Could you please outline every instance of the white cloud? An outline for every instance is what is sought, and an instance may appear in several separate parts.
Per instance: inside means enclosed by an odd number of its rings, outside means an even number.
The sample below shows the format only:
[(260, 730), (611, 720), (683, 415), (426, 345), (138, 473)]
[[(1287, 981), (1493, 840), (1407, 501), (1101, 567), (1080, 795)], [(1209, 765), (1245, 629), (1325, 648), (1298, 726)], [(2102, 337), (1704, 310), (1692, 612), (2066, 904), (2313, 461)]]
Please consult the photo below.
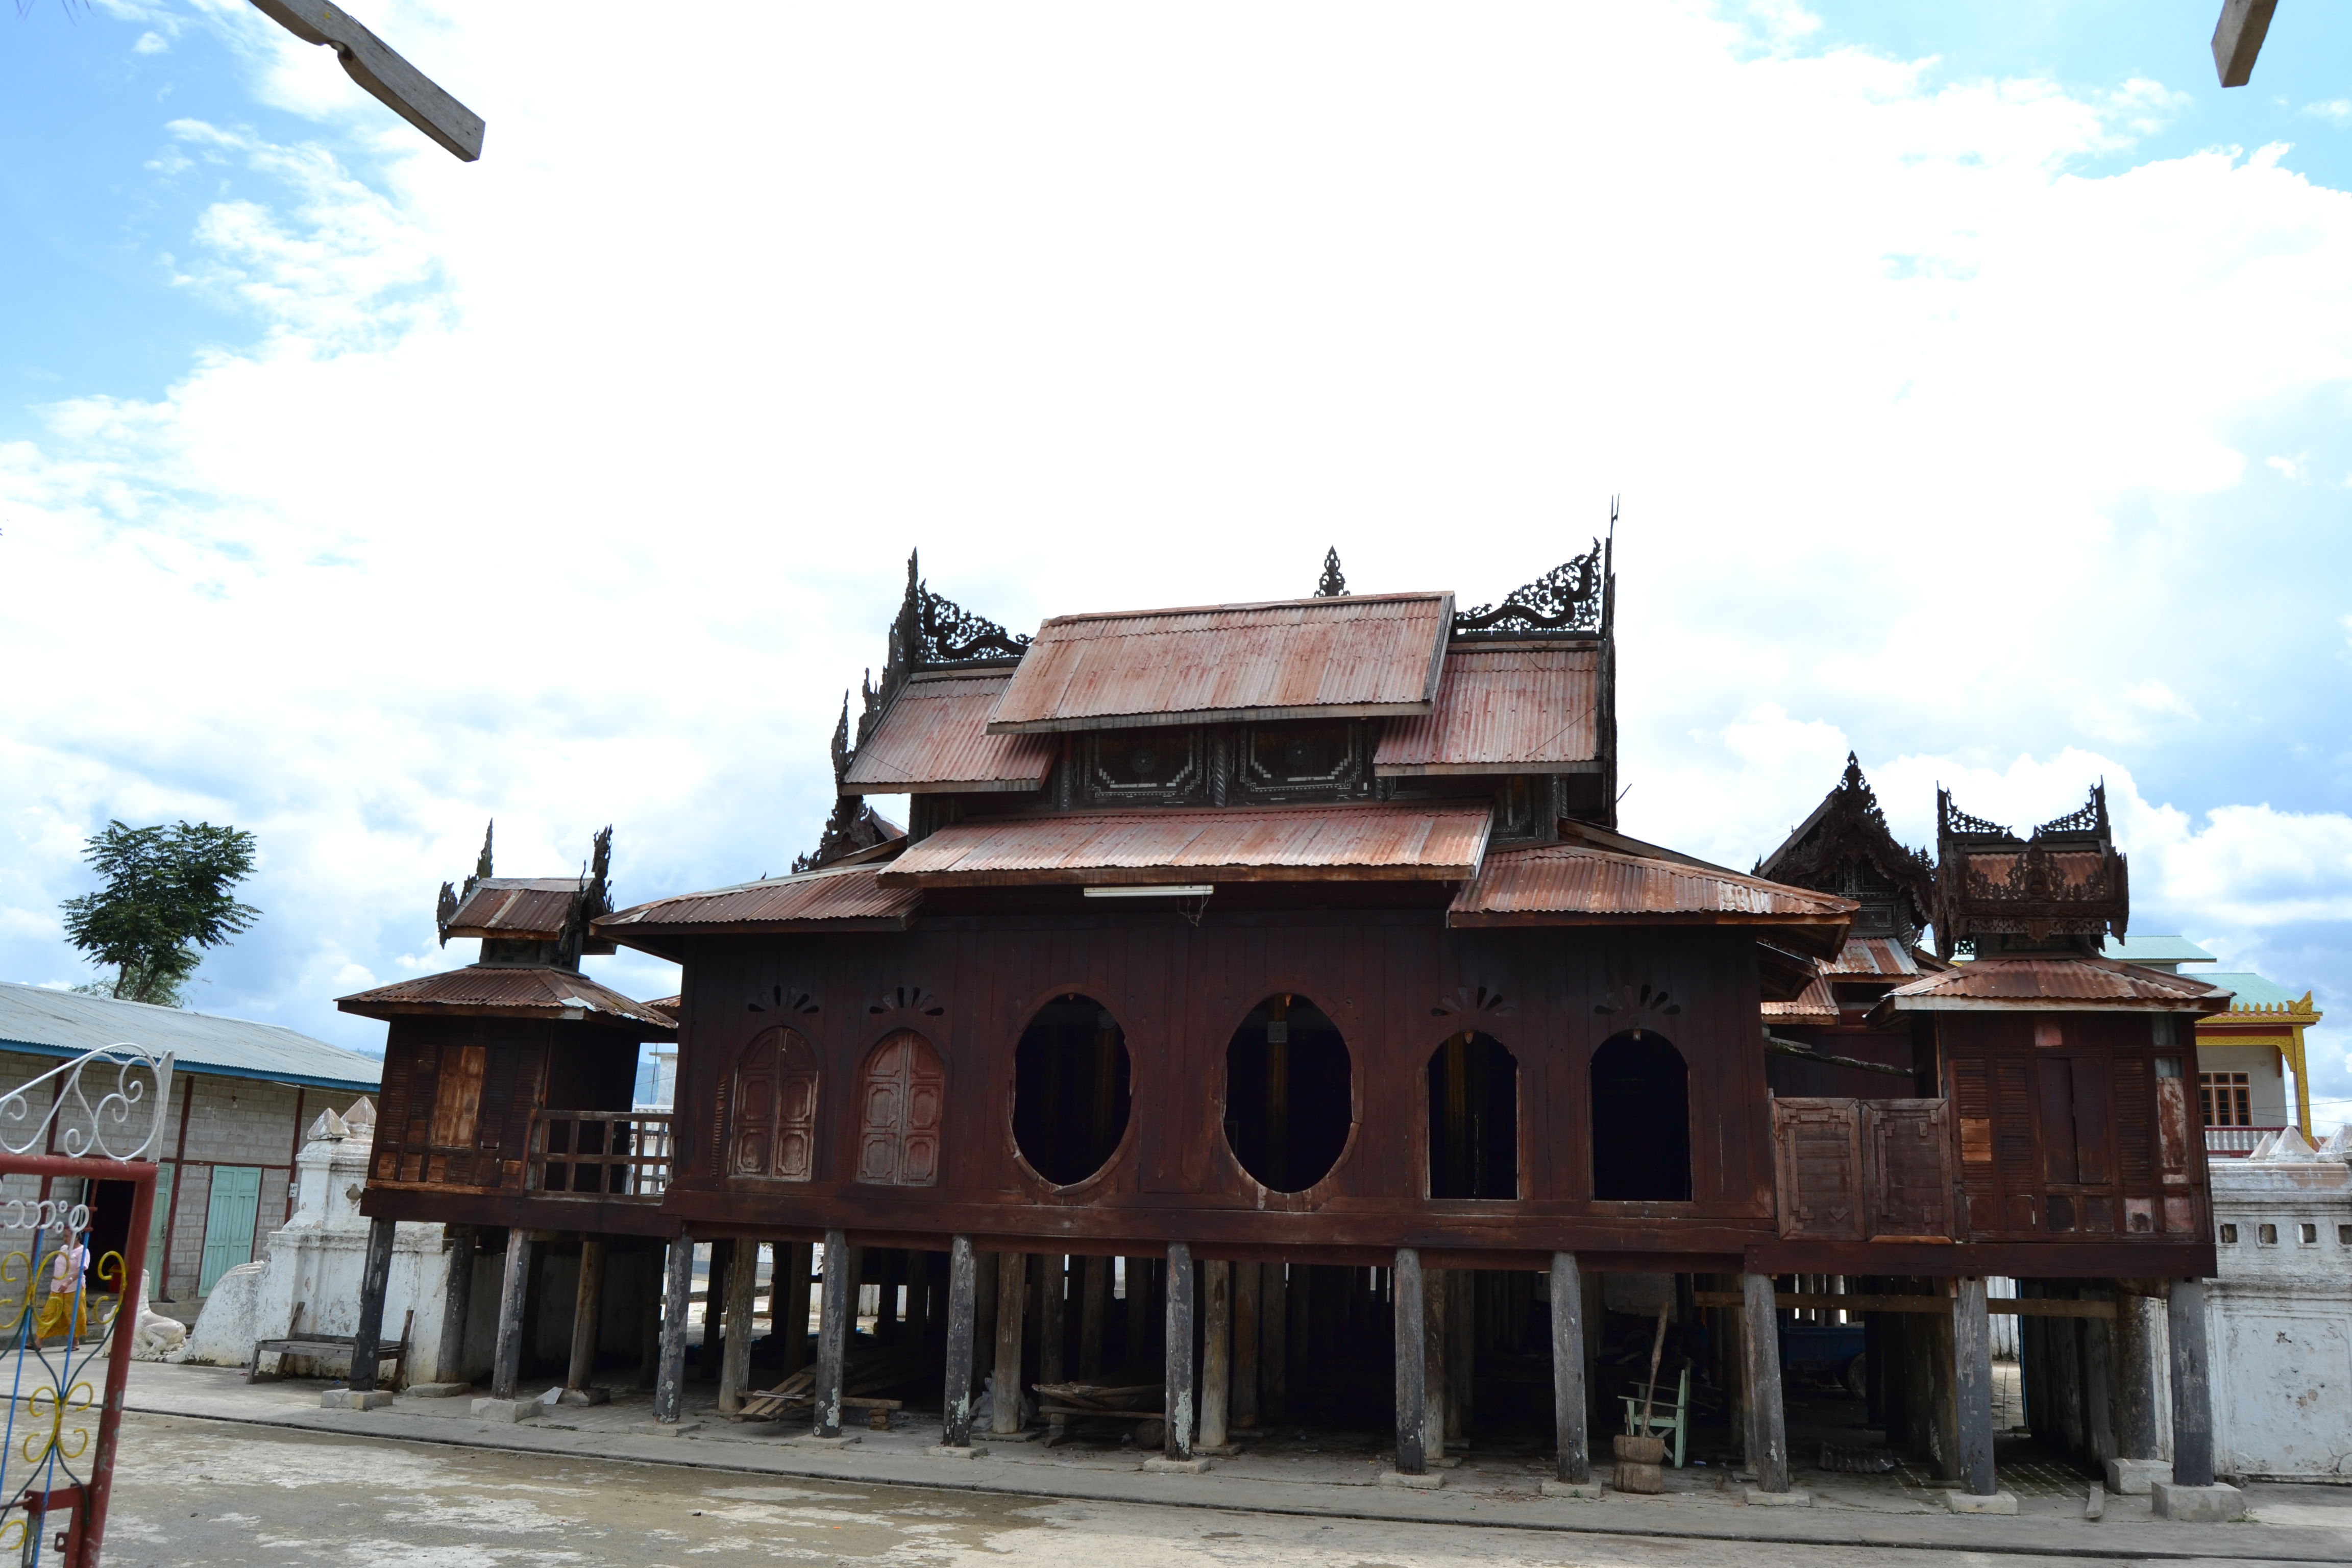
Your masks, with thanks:
[(133, 53), (144, 56), (166, 52), (170, 47), (169, 41), (162, 35), (151, 30), (142, 33), (132, 45)]
[(2306, 104), (2302, 110), (2302, 113), (2326, 120), (2337, 125), (2352, 124), (2352, 99), (2337, 99)]

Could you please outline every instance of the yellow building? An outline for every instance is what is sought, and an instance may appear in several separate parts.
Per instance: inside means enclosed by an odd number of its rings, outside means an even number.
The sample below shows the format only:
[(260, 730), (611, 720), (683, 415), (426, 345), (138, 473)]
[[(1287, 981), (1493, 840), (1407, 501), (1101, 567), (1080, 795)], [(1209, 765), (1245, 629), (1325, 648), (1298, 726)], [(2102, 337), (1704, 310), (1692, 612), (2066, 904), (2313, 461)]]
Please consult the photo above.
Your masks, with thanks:
[[(2264, 1132), (2291, 1125), (2308, 1131), (2311, 1125), (2310, 1096), (2305, 1052), (2305, 1031), (2322, 1020), (2308, 989), (2298, 999), (2287, 989), (2254, 973), (2200, 973), (2193, 977), (2233, 993), (2230, 1010), (2199, 1020), (2197, 1031), (2200, 1085), (2209, 1155), (2241, 1156), (2250, 1152)], [(2105, 956), (2178, 973), (2183, 964), (2217, 964), (2217, 957), (2178, 935), (2148, 935), (2105, 942)], [(2286, 1078), (2293, 1074), (2294, 1101), (2290, 1114)]]

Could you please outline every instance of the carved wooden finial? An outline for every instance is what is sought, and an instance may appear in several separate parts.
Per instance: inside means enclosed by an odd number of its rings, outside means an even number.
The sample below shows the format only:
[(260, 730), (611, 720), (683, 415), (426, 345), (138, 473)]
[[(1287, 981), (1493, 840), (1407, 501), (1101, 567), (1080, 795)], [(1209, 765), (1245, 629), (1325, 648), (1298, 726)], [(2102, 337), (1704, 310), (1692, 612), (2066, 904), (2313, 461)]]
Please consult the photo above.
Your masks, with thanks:
[(485, 837), (473, 877), (468, 883), (469, 891), (474, 882), (491, 877), (493, 873), (493, 848), (494, 817), (486, 824)]
[(1349, 595), (1336, 547), (1328, 550), (1321, 575), (1314, 594), (1315, 597), (1338, 597)]

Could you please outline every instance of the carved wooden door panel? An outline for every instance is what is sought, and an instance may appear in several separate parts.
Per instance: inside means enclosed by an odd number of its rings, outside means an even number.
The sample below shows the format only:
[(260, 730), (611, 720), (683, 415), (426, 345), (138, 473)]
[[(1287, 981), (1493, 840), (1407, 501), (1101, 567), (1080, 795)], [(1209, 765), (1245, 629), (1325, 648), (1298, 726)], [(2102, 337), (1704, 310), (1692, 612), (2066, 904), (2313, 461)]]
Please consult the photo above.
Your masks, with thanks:
[(1777, 1098), (1772, 1101), (1780, 1236), (1791, 1238), (1862, 1239), (1861, 1197), (1863, 1154), (1856, 1102), (1848, 1099)]
[(863, 1184), (920, 1186), (935, 1185), (939, 1173), (945, 1080), (944, 1068), (930, 1044), (910, 1031), (900, 1031), (883, 1041), (868, 1058), (859, 1088), (860, 1126), (856, 1180)]
[(1948, 1101), (1941, 1100), (1911, 1100), (1864, 1102), (1863, 1106), (1868, 1237), (1873, 1239), (1902, 1237), (1945, 1239), (1953, 1237), (1953, 1187)]
[(776, 1026), (754, 1037), (740, 1058), (733, 1089), (728, 1169), (730, 1175), (771, 1176), (804, 1182), (814, 1176), (814, 1138), (818, 1081), (816, 1057), (809, 1042), (794, 1030)]

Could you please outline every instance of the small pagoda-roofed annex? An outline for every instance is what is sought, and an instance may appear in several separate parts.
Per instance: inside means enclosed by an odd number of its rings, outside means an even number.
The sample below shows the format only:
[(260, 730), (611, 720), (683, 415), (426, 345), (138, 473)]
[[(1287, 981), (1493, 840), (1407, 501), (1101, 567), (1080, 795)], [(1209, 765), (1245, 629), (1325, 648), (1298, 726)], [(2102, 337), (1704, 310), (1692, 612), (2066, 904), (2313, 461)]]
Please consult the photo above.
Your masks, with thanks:
[[(833, 747), (840, 805), (805, 871), (656, 901), (599, 920), (597, 932), (683, 965), (677, 1162), (663, 1210), (719, 1252), (723, 1410), (746, 1402), (757, 1248), (774, 1248), (781, 1298), (803, 1289), (810, 1244), (824, 1244), (826, 1288), (812, 1394), (819, 1436), (838, 1432), (845, 1367), (919, 1358), (946, 1381), (945, 1441), (971, 1443), (971, 1399), (992, 1363), (996, 1388), (1038, 1390), (1055, 1426), (1122, 1418), (1158, 1429), (1171, 1464), (1285, 1410), (1395, 1420), (1399, 1473), (1419, 1477), (1484, 1415), (1517, 1403), (1556, 1434), (1561, 1485), (1590, 1486), (1589, 1419), (1616, 1423), (1618, 1388), (1600, 1372), (1607, 1272), (1738, 1288), (1751, 1248), (1775, 1239), (1770, 1118), (1758, 1006), (1795, 994), (1844, 945), (1853, 903), (1698, 862), (1615, 831), (1614, 639), (1608, 546), (1496, 601), (1465, 612), (1446, 592), (1349, 595), (1332, 560), (1318, 595), (1300, 600), (1057, 616), (1024, 638), (941, 600), (911, 571), (885, 668)], [(1769, 1487), (1788, 1486), (1771, 1357), (1727, 1355), (1746, 1309), (1718, 1312), (1714, 1366), (1771, 1392), (1742, 1399)], [(866, 1283), (888, 1302), (869, 1336), (850, 1331), (847, 1286)], [(874, 829), (865, 795), (910, 796), (904, 837)], [(1149, 1382), (1159, 1394), (1120, 1417), (1087, 1402)], [(683, 1375), (685, 1323), (666, 1325), (664, 1394)], [(993, 1424), (1019, 1430), (1021, 1407), (1000, 1396)]]
[[(672, 1115), (634, 1108), (640, 1044), (675, 1038), (676, 1020), (582, 973), (581, 957), (616, 952), (591, 925), (609, 909), (610, 827), (595, 836), (591, 863), (573, 878), (498, 878), (489, 834), (463, 889), (443, 884), (436, 917), (441, 940), (479, 939), (477, 963), (338, 999), (341, 1010), (388, 1022), (383, 1087), (362, 1211), (373, 1218), (371, 1243), (389, 1259), (395, 1222), (440, 1222), (454, 1250), (441, 1368), (488, 1367), (493, 1398), (513, 1414), (517, 1382), (550, 1356), (566, 1366), (570, 1394), (587, 1400), (599, 1349), (639, 1351), (659, 1300), (666, 1239), (676, 1227), (659, 1205), (669, 1175)], [(558, 1271), (575, 1300), (571, 1345), (538, 1345), (536, 1306)], [(498, 1282), (496, 1314), (471, 1312), (477, 1258)], [(495, 1325), (482, 1343), (467, 1342), (468, 1317)], [(382, 1277), (368, 1275), (380, 1315)]]

